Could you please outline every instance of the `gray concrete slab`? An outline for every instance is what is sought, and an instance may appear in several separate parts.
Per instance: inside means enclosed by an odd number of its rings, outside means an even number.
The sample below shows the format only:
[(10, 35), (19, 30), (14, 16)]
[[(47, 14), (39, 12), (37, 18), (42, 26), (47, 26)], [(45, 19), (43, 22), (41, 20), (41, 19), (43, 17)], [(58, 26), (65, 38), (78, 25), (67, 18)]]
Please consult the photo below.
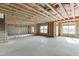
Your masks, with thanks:
[(79, 56), (79, 39), (77, 38), (62, 37), (58, 37), (52, 38), (54, 37), (48, 38), (50, 37), (36, 36), (27, 36), (29, 37), (24, 37), (20, 38), (22, 37), (16, 38), (14, 38), (10, 40), (6, 43), (0, 44), (0, 55), (3, 56)]

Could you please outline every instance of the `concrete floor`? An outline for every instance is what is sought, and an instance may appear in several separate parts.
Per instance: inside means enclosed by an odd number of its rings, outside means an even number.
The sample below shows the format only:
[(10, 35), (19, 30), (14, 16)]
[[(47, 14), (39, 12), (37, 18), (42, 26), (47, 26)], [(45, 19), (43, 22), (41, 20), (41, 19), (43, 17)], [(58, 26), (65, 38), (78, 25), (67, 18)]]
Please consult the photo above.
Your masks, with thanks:
[(74, 38), (62, 37), (56, 37), (54, 38), (50, 37), (52, 38), (40, 36), (27, 36), (29, 37), (12, 38), (13, 39), (8, 41), (10, 42), (6, 43), (0, 44), (0, 55), (5, 56), (79, 56), (79, 39), (78, 38)]

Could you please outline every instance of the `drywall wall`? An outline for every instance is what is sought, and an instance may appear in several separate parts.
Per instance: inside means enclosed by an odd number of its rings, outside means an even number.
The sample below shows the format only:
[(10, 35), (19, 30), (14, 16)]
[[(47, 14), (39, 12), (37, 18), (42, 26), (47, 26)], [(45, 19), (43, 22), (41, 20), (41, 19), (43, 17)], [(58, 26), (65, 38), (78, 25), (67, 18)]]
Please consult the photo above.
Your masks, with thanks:
[(24, 26), (12, 25), (7, 25), (8, 36), (9, 35), (16, 35), (27, 34), (28, 32), (28, 26)]

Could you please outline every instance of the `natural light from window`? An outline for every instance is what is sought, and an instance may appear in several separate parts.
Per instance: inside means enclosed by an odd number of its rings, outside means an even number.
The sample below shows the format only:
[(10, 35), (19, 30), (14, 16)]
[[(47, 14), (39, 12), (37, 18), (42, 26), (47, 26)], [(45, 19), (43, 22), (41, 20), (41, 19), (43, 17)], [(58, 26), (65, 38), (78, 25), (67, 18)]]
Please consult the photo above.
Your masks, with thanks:
[(34, 27), (32, 27), (32, 32), (34, 32)]
[(64, 26), (63, 27), (63, 33), (71, 34), (75, 34), (76, 30), (76, 25), (66, 25)]
[(40, 33), (47, 33), (47, 26), (45, 24), (44, 26), (40, 26)]

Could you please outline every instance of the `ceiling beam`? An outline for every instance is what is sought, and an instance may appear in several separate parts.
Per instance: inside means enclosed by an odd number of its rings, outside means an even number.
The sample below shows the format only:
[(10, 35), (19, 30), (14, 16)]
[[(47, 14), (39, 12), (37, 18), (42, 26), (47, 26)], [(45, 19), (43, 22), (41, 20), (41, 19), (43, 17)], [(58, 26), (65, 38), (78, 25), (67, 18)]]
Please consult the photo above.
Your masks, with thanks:
[(53, 18), (57, 20), (60, 19), (56, 17), (52, 14), (41, 7), (39, 6), (40, 5), (32, 4), (36, 6), (48, 14), (50, 14), (52, 17)]
[[(55, 12), (55, 16), (53, 12), (49, 12), (44, 9), (41, 7), (41, 8), (52, 15), (52, 17), (53, 17), (58, 20), (62, 18), (58, 17), (56, 13)], [(43, 3), (42, 3), (42, 5), (47, 5)], [(49, 7), (48, 6), (48, 8), (49, 8)]]
[(27, 10), (26, 6), (25, 8), (22, 8), (20, 6), (21, 5), (23, 7), (25, 7), (20, 4), (21, 3), (14, 5), (13, 6), (19, 5), (19, 6), (18, 6), (16, 7), (28, 13), (30, 13), (34, 14), (34, 18), (35, 17), (37, 16), (38, 17), (42, 16), (40, 14), (33, 11)]
[(63, 14), (64, 12), (68, 19), (69, 19), (68, 13), (67, 12), (63, 5), (60, 3), (58, 3), (59, 6), (63, 12)]
[(11, 13), (9, 14), (13, 13), (9, 11), (2, 8), (0, 8), (0, 13), (8, 14)]
[(15, 12), (2, 8), (0, 8), (0, 12), (7, 14), (13, 14), (17, 15), (15, 14), (20, 15), (20, 17), (24, 16), (27, 17), (29, 17), (24, 15), (24, 14), (17, 13), (13, 13)]
[(9, 7), (13, 9), (14, 11), (25, 14), (26, 15), (31, 16), (33, 15), (26, 12), (24, 12), (19, 9), (18, 9), (15, 7), (11, 5), (6, 5)]
[(18, 10), (7, 5), (1, 4), (0, 3), (0, 7), (1, 7), (10, 11), (13, 11), (14, 14), (15, 12), (18, 13), (23, 14), (28, 16), (32, 16), (30, 15), (25, 13)]
[(16, 4), (9, 4), (14, 7), (15, 7), (15, 8), (20, 10), (21, 11), (22, 11), (31, 15), (34, 15), (35, 17), (35, 13), (32, 12), (27, 10), (26, 8), (26, 10), (22, 8), (19, 8), (21, 7)]
[[(14, 11), (13, 11), (11, 9), (9, 10), (9, 9), (3, 8), (1, 10), (7, 12), (7, 14), (14, 14), (15, 15)], [(27, 21), (27, 17), (24, 17), (25, 15), (24, 14), (23, 15), (21, 13), (16, 12), (17, 14), (20, 14), (15, 16), (19, 16), (19, 18), (23, 19), (21, 17), (23, 17), (26, 18), (26, 21)], [(34, 23), (36, 20), (34, 19)], [(20, 15), (21, 15), (21, 16)], [(37, 15), (38, 16), (38, 15)], [(24, 21), (25, 21), (25, 20)]]
[[(31, 10), (26, 9), (28, 8), (23, 8), (21, 9), (29, 13), (31, 13), (37, 15), (39, 14)], [(23, 7), (21, 4), (16, 4), (18, 8), (21, 8), (20, 5)]]
[[(21, 18), (23, 21), (22, 16), (27, 22), (27, 19), (30, 17), (23, 15), (25, 14), (15, 13), (14, 13), (13, 17), (14, 16)], [(12, 15), (13, 13), (14, 12), (1, 8), (0, 7), (0, 12), (10, 15)]]
[(71, 11), (71, 13), (74, 19), (75, 19), (75, 12), (74, 3), (70, 3)]
[(38, 11), (35, 9), (27, 5), (23, 4), (20, 4), (23, 6), (36, 12), (48, 18), (49, 21), (49, 19), (52, 20), (52, 18), (43, 13), (42, 13), (39, 11)]
[(58, 12), (53, 8), (52, 9), (52, 5), (51, 7), (48, 3), (46, 5), (53, 11), (60, 17), (62, 17), (63, 20), (65, 18)]

